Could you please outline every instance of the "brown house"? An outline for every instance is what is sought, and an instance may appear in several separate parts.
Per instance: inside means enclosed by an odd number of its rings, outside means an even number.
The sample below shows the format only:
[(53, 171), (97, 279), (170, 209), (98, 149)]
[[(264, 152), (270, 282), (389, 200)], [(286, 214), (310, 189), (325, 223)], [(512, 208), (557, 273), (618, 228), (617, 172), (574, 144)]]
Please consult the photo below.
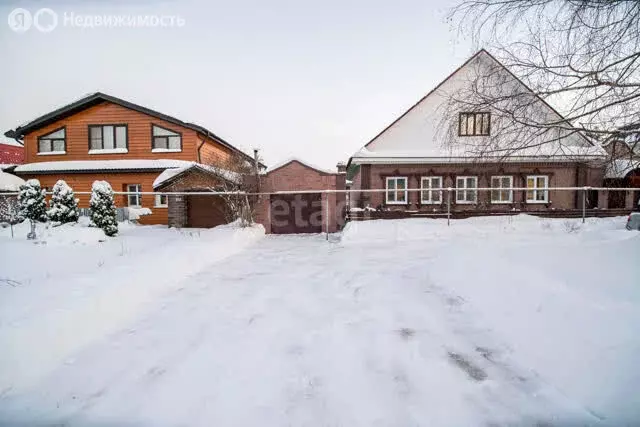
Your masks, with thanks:
[[(63, 179), (77, 192), (90, 192), (94, 180), (104, 180), (110, 183), (114, 191), (133, 192), (153, 192), (155, 179), (166, 169), (183, 168), (196, 164), (224, 165), (232, 155), (242, 156), (249, 161), (253, 159), (207, 129), (103, 93), (94, 93), (5, 133), (5, 136), (24, 141), (25, 158), (24, 164), (14, 168), (13, 173), (25, 179), (38, 178), (43, 187), (51, 189), (57, 180)], [(141, 219), (144, 224), (168, 224), (168, 198), (162, 195), (129, 194), (116, 196), (116, 206), (121, 207), (142, 207), (151, 209), (152, 214)], [(80, 207), (88, 207), (90, 195), (79, 195)]]
[[(473, 77), (489, 72), (502, 74), (510, 84), (502, 87), (531, 92), (524, 84), (485, 50), (481, 50), (359, 150), (349, 160), (350, 167), (358, 166), (351, 189), (356, 190), (382, 190), (353, 193), (351, 203), (353, 207), (436, 215), (447, 213), (448, 197), (447, 187), (453, 189), (450, 194), (450, 211), (465, 214), (514, 211), (533, 212), (576, 209), (582, 207), (582, 192), (547, 190), (551, 187), (601, 186), (604, 178), (606, 154), (603, 149), (576, 130), (557, 135), (557, 141), (510, 151), (507, 156), (502, 152), (477, 154), (480, 147), (489, 147), (510, 142), (498, 140), (498, 129), (512, 129), (518, 125), (490, 111), (451, 111), (447, 101), (473, 85)], [(563, 121), (563, 117), (547, 103), (540, 99), (532, 105), (533, 113)], [(587, 201), (588, 207), (597, 207), (601, 201), (597, 192), (590, 192)], [(516, 129), (519, 135), (526, 135), (527, 129)], [(443, 134), (442, 128), (456, 130)], [(511, 188), (526, 188), (526, 190), (511, 190)], [(482, 188), (493, 191), (478, 191)]]

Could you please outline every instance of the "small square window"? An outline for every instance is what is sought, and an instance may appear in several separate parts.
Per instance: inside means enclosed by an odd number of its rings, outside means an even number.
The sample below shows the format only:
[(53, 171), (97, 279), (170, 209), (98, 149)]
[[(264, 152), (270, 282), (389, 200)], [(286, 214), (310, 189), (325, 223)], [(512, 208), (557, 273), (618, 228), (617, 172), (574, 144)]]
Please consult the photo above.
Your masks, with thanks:
[(548, 190), (548, 176), (542, 175), (535, 175), (533, 176), (527, 176), (526, 180), (527, 184), (526, 199), (527, 203), (548, 203), (549, 199)]
[(386, 180), (386, 204), (406, 204), (408, 199), (407, 194), (407, 177), (387, 177)]
[(155, 197), (155, 207), (168, 207), (168, 196), (165, 194), (157, 194)]
[(127, 191), (129, 194), (127, 195), (128, 207), (142, 207), (142, 195), (138, 193), (142, 193), (142, 188), (141, 184), (128, 184), (127, 187)]
[(440, 204), (442, 201), (442, 177), (436, 176), (431, 176), (427, 177), (421, 177), (421, 204)]
[(513, 203), (513, 191), (508, 189), (513, 187), (513, 176), (493, 176), (491, 179), (491, 203), (499, 204), (500, 203)]
[(471, 204), (476, 203), (477, 199), (477, 177), (473, 176), (462, 176), (456, 178), (456, 202), (462, 204)]
[(490, 127), (491, 114), (488, 112), (464, 112), (459, 114), (459, 136), (486, 136), (490, 135)]

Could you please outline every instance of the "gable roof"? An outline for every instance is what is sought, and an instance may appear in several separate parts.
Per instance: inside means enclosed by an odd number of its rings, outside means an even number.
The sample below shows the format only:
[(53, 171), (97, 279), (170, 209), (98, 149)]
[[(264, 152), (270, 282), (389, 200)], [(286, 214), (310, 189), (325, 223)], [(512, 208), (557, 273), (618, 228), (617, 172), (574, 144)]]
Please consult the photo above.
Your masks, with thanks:
[[(349, 166), (354, 158), (379, 157), (383, 157), (382, 154), (376, 156), (372, 150), (367, 148), (376, 141), (399, 122), (406, 116), (421, 105), (424, 101), (439, 90), (446, 83), (453, 77), (473, 61), (478, 58), (484, 56), (488, 58), (506, 72), (519, 84), (532, 94), (547, 108), (570, 126), (573, 126), (560, 113), (545, 100), (534, 92), (526, 84), (485, 49), (480, 49), (457, 68), (414, 104), (369, 141), (357, 152), (349, 159)], [(440, 153), (436, 150), (430, 149), (423, 152), (407, 153), (406, 150), (401, 150), (396, 153), (392, 152), (384, 153), (386, 157), (407, 158), (414, 156), (425, 158), (450, 158), (453, 162), (456, 159), (475, 157), (464, 153), (465, 150), (455, 149), (445, 155)], [(603, 155), (602, 149), (578, 130), (576, 129), (578, 136), (585, 142), (587, 147), (581, 153), (577, 154), (574, 149), (569, 149), (570, 153), (560, 153), (562, 157), (566, 157), (579, 155), (594, 156), (599, 156)], [(556, 147), (552, 152), (543, 154), (542, 157), (553, 157), (558, 155)], [(527, 153), (522, 153), (521, 158), (528, 157), (536, 157), (535, 154)]]
[[(12, 130), (6, 131), (4, 136), (15, 139), (21, 139), (27, 134), (57, 121), (73, 115), (79, 112), (104, 102), (108, 102), (166, 121), (170, 123), (190, 129), (202, 134), (210, 138), (235, 152), (239, 153), (249, 161), (253, 161), (252, 157), (232, 145), (206, 128), (193, 123), (184, 122), (176, 118), (113, 96), (99, 92), (95, 92), (33, 120)], [(262, 163), (260, 167), (265, 167)]]
[(187, 173), (195, 170), (203, 172), (233, 183), (242, 183), (242, 175), (236, 172), (208, 165), (200, 164), (192, 161), (191, 163), (177, 168), (167, 169), (162, 172), (154, 181), (153, 186), (154, 190), (160, 189), (165, 187)]
[(265, 173), (270, 173), (274, 171), (284, 167), (292, 163), (298, 163), (305, 167), (312, 169), (320, 173), (324, 174), (328, 174), (333, 175), (338, 173), (333, 171), (332, 171), (318, 167), (300, 159), (299, 158), (291, 157), (270, 167)]

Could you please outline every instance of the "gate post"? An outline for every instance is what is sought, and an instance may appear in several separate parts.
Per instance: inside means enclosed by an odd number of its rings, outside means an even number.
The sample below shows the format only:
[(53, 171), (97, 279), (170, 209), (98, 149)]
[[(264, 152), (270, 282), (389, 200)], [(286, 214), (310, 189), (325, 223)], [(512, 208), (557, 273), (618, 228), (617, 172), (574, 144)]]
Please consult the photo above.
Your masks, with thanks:
[(450, 216), (451, 198), (451, 187), (448, 187), (447, 190), (447, 225), (450, 226)]
[(582, 223), (585, 223), (586, 213), (586, 205), (587, 189), (588, 187), (584, 186), (586, 187), (583, 187), (582, 206)]

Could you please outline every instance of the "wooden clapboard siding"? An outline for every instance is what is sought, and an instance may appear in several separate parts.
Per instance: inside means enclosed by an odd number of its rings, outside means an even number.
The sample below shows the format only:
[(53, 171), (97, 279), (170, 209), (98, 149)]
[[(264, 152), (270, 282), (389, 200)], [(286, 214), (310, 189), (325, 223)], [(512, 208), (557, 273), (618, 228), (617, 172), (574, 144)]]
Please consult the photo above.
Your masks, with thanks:
[[(25, 156), (25, 163), (70, 160), (143, 159), (176, 159), (194, 161), (198, 161), (197, 149), (204, 139), (208, 157), (212, 152), (221, 157), (230, 152), (228, 148), (207, 137), (200, 135), (194, 130), (170, 123), (131, 109), (105, 101), (73, 115), (55, 122), (28, 134), (24, 136)], [(128, 136), (128, 154), (89, 154), (89, 142), (88, 125), (126, 124)], [(153, 123), (182, 134), (182, 151), (169, 153), (152, 153), (151, 127)], [(38, 155), (38, 137), (45, 135), (63, 126), (66, 128), (66, 155)]]
[[(39, 180), (43, 188), (47, 188), (50, 191), (59, 179), (63, 179), (72, 187), (75, 192), (90, 192), (93, 182), (97, 180), (103, 180), (109, 182), (114, 191), (126, 191), (126, 185), (131, 184), (141, 184), (143, 193), (153, 191), (153, 182), (160, 172), (156, 171), (154, 172), (126, 173), (95, 173), (31, 175), (22, 175), (23, 179), (27, 179), (34, 178)], [(140, 222), (144, 224), (167, 224), (168, 219), (166, 206), (163, 208), (155, 207), (155, 195), (142, 195), (142, 207), (151, 208), (152, 215), (142, 217)], [(75, 197), (79, 199), (79, 206), (85, 208), (89, 207), (90, 195), (85, 195), (79, 194)], [(127, 207), (127, 202), (126, 195), (115, 195), (114, 200), (117, 207)]]
[(225, 147), (222, 147), (208, 138), (203, 140), (204, 143), (199, 146), (199, 157), (198, 161), (201, 163), (211, 165), (218, 165), (223, 167), (228, 163), (231, 156), (231, 150)]
[[(105, 101), (24, 135), (25, 163), (78, 160), (160, 159), (173, 159), (199, 162), (216, 165), (223, 165), (231, 155), (232, 150), (209, 137), (193, 130), (108, 101)], [(126, 191), (126, 184), (142, 184), (142, 191), (153, 191), (153, 181), (162, 171), (134, 172), (111, 172), (31, 174), (20, 175), (25, 179), (34, 178), (40, 180), (42, 186), (51, 189), (58, 179), (63, 179), (77, 192), (90, 192), (92, 184), (95, 180), (104, 180), (110, 183), (114, 191)], [(116, 154), (89, 154), (89, 125), (127, 125), (128, 152)], [(180, 133), (182, 137), (182, 150), (178, 152), (153, 153), (151, 128), (152, 124)], [(38, 138), (62, 127), (66, 127), (66, 146), (64, 155), (38, 155)], [(141, 224), (167, 224), (167, 208), (155, 208), (155, 196), (142, 196), (142, 205), (151, 209), (153, 215), (142, 217)], [(81, 207), (89, 207), (90, 195), (78, 195)], [(115, 199), (117, 207), (127, 206), (126, 196), (117, 195)]]

